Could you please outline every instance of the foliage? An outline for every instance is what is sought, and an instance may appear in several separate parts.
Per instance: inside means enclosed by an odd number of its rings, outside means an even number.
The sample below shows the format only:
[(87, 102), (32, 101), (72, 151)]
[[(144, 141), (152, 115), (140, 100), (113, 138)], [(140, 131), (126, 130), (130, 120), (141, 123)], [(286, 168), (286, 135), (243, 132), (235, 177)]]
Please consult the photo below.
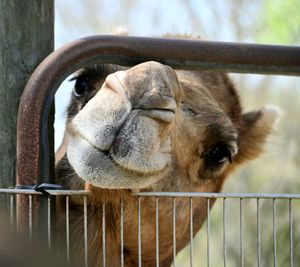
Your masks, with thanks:
[(257, 40), (268, 43), (293, 44), (300, 44), (300, 14), (299, 16), (300, 8), (300, 0), (263, 0), (262, 5), (260, 17), (261, 19), (257, 26), (259, 26), (258, 31)]

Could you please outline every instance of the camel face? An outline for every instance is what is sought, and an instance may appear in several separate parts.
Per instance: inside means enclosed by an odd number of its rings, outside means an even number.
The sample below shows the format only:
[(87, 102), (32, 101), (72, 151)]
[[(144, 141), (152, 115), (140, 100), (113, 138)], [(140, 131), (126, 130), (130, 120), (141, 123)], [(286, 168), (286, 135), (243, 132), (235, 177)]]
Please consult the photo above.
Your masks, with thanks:
[(68, 158), (75, 171), (85, 180), (96, 186), (107, 188), (138, 188), (148, 186), (154, 183), (164, 175), (171, 166), (171, 131), (175, 120), (180, 90), (175, 72), (170, 67), (154, 62), (148, 62), (137, 66), (125, 71), (119, 71), (108, 76), (99, 91), (75, 117), (70, 125), (71, 133), (68, 148)]
[[(227, 76), (188, 71), (176, 71), (169, 67), (156, 62), (146, 62), (126, 70), (118, 71), (107, 76), (100, 89), (99, 80), (94, 87), (98, 91), (74, 117), (68, 125), (69, 139), (67, 147), (67, 157), (73, 168), (80, 178), (97, 187), (115, 189), (133, 189), (153, 187), (161, 180), (179, 175), (190, 185), (184, 189), (192, 190), (194, 185), (198, 186), (207, 181), (211, 181), (221, 177), (222, 181), (238, 164), (249, 158), (254, 158), (262, 150), (262, 146), (276, 119), (277, 115), (276, 110), (267, 108), (254, 112), (242, 114), (238, 96)], [(206, 188), (210, 190), (221, 190), (217, 188)]]

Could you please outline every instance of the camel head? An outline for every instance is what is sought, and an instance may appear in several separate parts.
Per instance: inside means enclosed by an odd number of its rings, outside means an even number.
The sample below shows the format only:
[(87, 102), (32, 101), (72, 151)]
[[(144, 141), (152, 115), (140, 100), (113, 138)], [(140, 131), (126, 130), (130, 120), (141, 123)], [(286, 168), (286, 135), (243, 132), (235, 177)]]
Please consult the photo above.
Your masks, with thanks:
[[(170, 67), (156, 62), (146, 62), (127, 69), (113, 66), (109, 72), (102, 66), (96, 66), (84, 69), (76, 76), (75, 94), (72, 105), (69, 109), (67, 154), (68, 160), (79, 177), (96, 187), (112, 189), (135, 189), (147, 188), (177, 191), (193, 191), (194, 189), (219, 191), (227, 175), (244, 161), (255, 158), (263, 150), (263, 146), (278, 116), (278, 111), (272, 107), (267, 107), (248, 113), (243, 113), (237, 92), (226, 74), (195, 71), (176, 71)], [(214, 185), (203, 188), (204, 183)]]

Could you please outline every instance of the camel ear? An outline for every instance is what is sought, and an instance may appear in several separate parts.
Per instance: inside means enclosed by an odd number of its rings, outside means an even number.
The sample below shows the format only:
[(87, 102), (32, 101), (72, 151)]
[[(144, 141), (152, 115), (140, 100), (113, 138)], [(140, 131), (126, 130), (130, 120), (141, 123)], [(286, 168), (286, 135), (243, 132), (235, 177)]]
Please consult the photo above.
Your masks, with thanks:
[(241, 124), (239, 128), (239, 151), (234, 160), (240, 163), (252, 159), (256, 158), (264, 149), (264, 145), (267, 138), (273, 130), (275, 126), (278, 121), (280, 115), (280, 111), (277, 107), (273, 106), (266, 106), (260, 110), (243, 114), (242, 117)]

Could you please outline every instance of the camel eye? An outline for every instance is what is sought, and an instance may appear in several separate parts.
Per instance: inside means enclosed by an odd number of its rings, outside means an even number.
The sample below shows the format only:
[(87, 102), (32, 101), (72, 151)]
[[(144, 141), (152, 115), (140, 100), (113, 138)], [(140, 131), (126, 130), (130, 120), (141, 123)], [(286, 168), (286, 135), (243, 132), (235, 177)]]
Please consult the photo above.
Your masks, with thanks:
[(88, 90), (89, 86), (89, 81), (87, 77), (83, 76), (80, 76), (76, 78), (76, 81), (74, 89), (74, 94), (76, 97), (80, 97), (84, 95)]
[(223, 144), (217, 144), (208, 152), (207, 157), (207, 159), (209, 164), (215, 167), (219, 167), (220, 166), (227, 160), (229, 160), (231, 163), (231, 156), (232, 158), (231, 152), (227, 145)]

